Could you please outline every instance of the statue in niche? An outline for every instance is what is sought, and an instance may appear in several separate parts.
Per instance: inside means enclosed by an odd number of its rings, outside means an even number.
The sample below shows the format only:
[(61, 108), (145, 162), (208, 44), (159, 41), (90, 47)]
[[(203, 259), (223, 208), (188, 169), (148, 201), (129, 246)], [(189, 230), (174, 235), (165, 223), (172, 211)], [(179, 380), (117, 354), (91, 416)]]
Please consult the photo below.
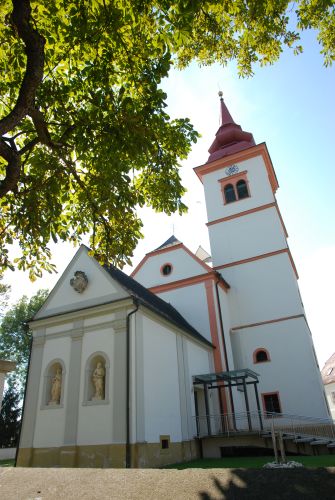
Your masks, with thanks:
[(53, 405), (60, 404), (61, 393), (62, 381), (62, 372), (61, 368), (58, 367), (54, 376), (52, 379), (51, 392), (51, 398), (49, 402), (49, 405)]
[(92, 379), (95, 390), (95, 392), (92, 398), (92, 400), (104, 400), (105, 398), (104, 390), (105, 374), (105, 370), (101, 362), (99, 361), (96, 366), (95, 370), (93, 372)]

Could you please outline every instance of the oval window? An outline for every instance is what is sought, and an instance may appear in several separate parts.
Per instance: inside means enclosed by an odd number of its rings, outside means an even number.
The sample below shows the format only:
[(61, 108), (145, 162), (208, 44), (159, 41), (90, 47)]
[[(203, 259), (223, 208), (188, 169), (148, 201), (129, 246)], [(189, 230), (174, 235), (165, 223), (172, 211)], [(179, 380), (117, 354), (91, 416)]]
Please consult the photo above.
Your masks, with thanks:
[(161, 273), (165, 276), (169, 275), (172, 271), (172, 265), (170, 264), (164, 264), (161, 268)]

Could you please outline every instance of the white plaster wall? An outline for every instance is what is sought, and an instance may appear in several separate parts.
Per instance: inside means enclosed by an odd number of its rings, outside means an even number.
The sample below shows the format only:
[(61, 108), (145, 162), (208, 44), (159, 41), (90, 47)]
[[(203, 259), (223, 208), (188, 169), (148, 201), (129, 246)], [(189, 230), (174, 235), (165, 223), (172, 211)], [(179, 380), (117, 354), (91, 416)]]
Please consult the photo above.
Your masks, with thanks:
[(56, 334), (60, 334), (72, 331), (73, 327), (73, 321), (69, 321), (69, 322), (64, 321), (64, 322), (58, 324), (54, 326), (46, 327), (45, 332), (46, 336)]
[(157, 295), (167, 302), (174, 306), (187, 321), (200, 333), (208, 340), (212, 341), (211, 336), (205, 284), (204, 282), (181, 288), (177, 288), (158, 294)]
[[(128, 295), (108, 274), (94, 259), (88, 256), (86, 248), (82, 246), (77, 253), (60, 279), (44, 304), (36, 316), (37, 319), (50, 315), (86, 307), (118, 299)], [(84, 271), (88, 279), (88, 285), (83, 293), (76, 292), (70, 285), (70, 279), (74, 277), (74, 273), (78, 270)]]
[(87, 327), (94, 326), (102, 323), (106, 323), (114, 320), (115, 319), (115, 315), (114, 313), (110, 313), (108, 314), (101, 314), (88, 318), (87, 317), (84, 321), (84, 326)]
[[(108, 444), (113, 442), (113, 404), (117, 404), (113, 398), (113, 389), (112, 378), (113, 374), (114, 334), (112, 327), (95, 331), (94, 330), (86, 332), (83, 337), (81, 371), (78, 422), (77, 441), (78, 445), (103, 444)], [(85, 373), (86, 363), (89, 357), (94, 353), (102, 350), (108, 357), (110, 362), (109, 385), (109, 394), (104, 394), (109, 401), (109, 404), (88, 405), (90, 406), (83, 405), (85, 397), (84, 391), (85, 385)]]
[[(297, 415), (327, 418), (328, 414), (323, 393), (320, 374), (317, 365), (312, 345), (312, 339), (306, 323), (302, 317), (294, 320), (289, 320), (240, 330), (231, 334), (231, 338), (233, 349), (236, 369), (250, 368), (260, 375), (259, 392), (262, 406), (261, 393), (275, 392), (279, 391), (282, 412)], [(271, 361), (262, 363), (253, 363), (253, 352), (260, 347), (267, 349), (270, 355)], [(256, 410), (255, 398), (249, 389), (251, 409)]]
[(335, 383), (331, 383), (324, 386), (325, 392), (327, 399), (332, 418), (335, 422), (335, 402), (333, 401), (332, 394), (333, 392), (335, 395)]
[[(150, 256), (133, 277), (144, 286), (148, 288), (159, 285), (161, 285), (175, 281), (206, 273), (206, 269), (187, 253), (183, 248), (179, 248), (174, 251), (172, 246), (171, 251)], [(162, 265), (167, 263), (172, 264), (172, 272), (167, 276), (162, 275), (160, 271)]]
[(249, 184), (250, 197), (242, 200), (225, 205), (221, 190), (221, 185), (218, 180), (228, 177), (225, 171), (228, 166), (203, 176), (203, 181), (205, 193), (208, 221), (212, 221), (220, 218), (229, 216), (233, 214), (254, 208), (261, 205), (271, 203), (275, 201), (265, 165), (262, 156), (258, 156), (241, 162), (235, 163), (239, 168), (239, 172), (247, 171), (247, 176)]
[(212, 373), (212, 367), (210, 361), (210, 355), (212, 358), (212, 352), (207, 349), (203, 348), (198, 344), (189, 340), (187, 342), (187, 351), (189, 371), (190, 382), (192, 388), (193, 382), (192, 377), (196, 375), (207, 373)]
[(232, 325), (237, 326), (275, 319), (304, 313), (297, 282), (288, 254), (282, 253), (273, 256), (226, 268), (220, 271), (231, 287), (228, 294)]
[(145, 440), (150, 443), (154, 442), (158, 443), (161, 435), (170, 435), (171, 442), (180, 442), (182, 439), (181, 428), (181, 416), (179, 396), (178, 366), (177, 357), (176, 334), (167, 327), (158, 324), (148, 317), (143, 316), (143, 344), (144, 388), (145, 432)]
[(267, 209), (223, 222), (209, 226), (209, 232), (213, 261), (213, 265), (217, 266), (263, 254), (279, 250), (287, 247), (286, 238), (277, 212), (274, 206)]
[[(44, 348), (39, 393), (38, 406), (36, 416), (35, 430), (33, 443), (33, 447), (55, 447), (62, 446), (64, 441), (64, 433), (67, 393), (71, 340), (67, 337), (59, 338), (46, 340)], [(64, 362), (66, 372), (62, 382), (64, 386), (63, 400), (64, 404), (63, 408), (54, 408), (40, 409), (46, 403), (43, 401), (44, 377), (47, 367), (53, 359), (60, 359)]]
[[(187, 349), (189, 373), (188, 380), (189, 384), (188, 388), (191, 394), (191, 419), (193, 426), (193, 435), (195, 436), (197, 432), (196, 419), (195, 400), (194, 391), (197, 391), (198, 411), (198, 415), (201, 417), (198, 422), (200, 430), (204, 431), (207, 427), (207, 421), (204, 416), (206, 413), (205, 400), (203, 386), (199, 385), (194, 389), (193, 382), (193, 376), (198, 375), (211, 373), (215, 372), (214, 368), (213, 351), (206, 350), (194, 343), (189, 341), (187, 345)], [(219, 412), (219, 401), (217, 392), (208, 390), (208, 397), (209, 413), (216, 416)], [(215, 422), (212, 422), (212, 429), (215, 433)]]

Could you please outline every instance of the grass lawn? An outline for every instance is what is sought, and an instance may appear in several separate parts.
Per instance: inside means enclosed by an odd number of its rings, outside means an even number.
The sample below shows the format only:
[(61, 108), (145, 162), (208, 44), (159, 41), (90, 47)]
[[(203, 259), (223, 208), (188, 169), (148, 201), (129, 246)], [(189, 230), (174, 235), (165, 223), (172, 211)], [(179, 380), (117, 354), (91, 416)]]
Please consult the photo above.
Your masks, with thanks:
[[(179, 464), (174, 464), (164, 467), (168, 469), (178, 469), (180, 470), (190, 468), (254, 468), (258, 469), (267, 463), (274, 460), (269, 456), (267, 457), (230, 457), (218, 459), (201, 459)], [(335, 455), (321, 455), (319, 456), (290, 456), (286, 459), (291, 461), (291, 460), (302, 463), (305, 467), (335, 467)]]
[(9, 459), (5, 460), (0, 460), (0, 467), (10, 467), (14, 466), (14, 459)]

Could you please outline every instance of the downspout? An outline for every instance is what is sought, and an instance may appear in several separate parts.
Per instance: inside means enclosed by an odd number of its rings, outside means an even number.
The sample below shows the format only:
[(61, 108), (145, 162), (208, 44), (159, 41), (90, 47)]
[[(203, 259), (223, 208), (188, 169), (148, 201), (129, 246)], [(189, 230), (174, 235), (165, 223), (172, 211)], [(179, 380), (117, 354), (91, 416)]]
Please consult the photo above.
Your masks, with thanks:
[[(219, 294), (218, 285), (221, 280), (221, 276), (219, 272), (216, 271), (215, 274), (217, 279), (215, 282), (216, 296), (219, 315), (220, 328), (221, 332), (222, 340), (223, 344), (224, 356), (226, 368), (227, 371), (229, 371), (229, 364), (228, 360), (226, 344), (223, 323), (221, 306)], [(234, 405), (232, 392), (231, 385), (229, 385), (229, 397), (231, 405), (231, 409), (233, 416), (235, 412), (234, 409)]]
[(131, 468), (131, 457), (130, 434), (130, 316), (136, 313), (139, 308), (139, 304), (133, 296), (133, 303), (137, 307), (127, 314), (126, 323), (126, 468)]
[(29, 354), (28, 361), (26, 377), (25, 384), (24, 394), (22, 408), (21, 421), (20, 425), (18, 438), (15, 455), (14, 463), (14, 467), (16, 467), (19, 450), (21, 434), (23, 422), (25, 406), (26, 401), (26, 397), (28, 382), (29, 373), (31, 361), (32, 348), (33, 340), (33, 335), (31, 335), (29, 350)]

